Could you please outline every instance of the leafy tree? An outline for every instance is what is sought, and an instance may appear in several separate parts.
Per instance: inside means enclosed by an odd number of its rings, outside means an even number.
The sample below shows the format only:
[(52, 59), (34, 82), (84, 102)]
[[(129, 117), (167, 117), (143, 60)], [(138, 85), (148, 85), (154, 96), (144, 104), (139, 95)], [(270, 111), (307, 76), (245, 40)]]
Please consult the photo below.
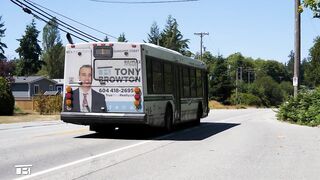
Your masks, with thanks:
[(36, 25), (34, 20), (32, 20), (32, 24), (26, 26), (25, 35), (23, 35), (21, 39), (17, 39), (20, 43), (20, 47), (15, 51), (19, 54), (20, 59), (19, 66), (20, 66), (20, 70), (19, 75), (31, 75), (37, 73), (41, 68), (44, 63), (39, 58), (41, 54), (41, 49), (38, 43), (39, 42), (37, 39), (39, 32), (36, 28)]
[(211, 79), (209, 85), (210, 87), (209, 96), (214, 99), (221, 102), (225, 102), (230, 96), (233, 88), (230, 77), (228, 73), (228, 66), (225, 59), (221, 56), (217, 56), (219, 57), (216, 59), (215, 65), (212, 71), (213, 72), (210, 72)]
[(4, 22), (1, 23), (2, 16), (0, 16), (0, 60), (2, 60), (6, 59), (5, 55), (4, 54), (4, 48), (7, 48), (6, 44), (2, 42), (1, 43), (1, 38), (6, 36), (4, 35), (6, 30), (7, 29), (3, 29), (4, 25)]
[(308, 67), (310, 70), (310, 63), (308, 59), (306, 58), (304, 58), (301, 63), (300, 70), (300, 76), (301, 76), (300, 78), (301, 84), (305, 85), (310, 86), (311, 82), (307, 81), (306, 78), (306, 74), (308, 74), (307, 69), (308, 71)]
[(64, 70), (64, 48), (61, 41), (57, 23), (55, 18), (54, 18), (48, 22), (43, 29), (43, 42), (44, 52), (42, 57), (45, 63), (45, 66), (43, 66), (43, 71), (51, 78), (63, 78)]
[(171, 49), (181, 53), (184, 55), (187, 54), (187, 50), (189, 47), (188, 48), (189, 39), (183, 39), (183, 36), (178, 28), (178, 24), (176, 20), (170, 15), (169, 14), (167, 21), (167, 23), (162, 33), (161, 31), (160, 38), (160, 45), (169, 49)]
[(276, 81), (279, 83), (284, 80), (289, 80), (289, 77), (287, 73), (286, 72), (285, 66), (281, 63), (277, 61), (269, 60), (270, 61), (265, 61), (265, 62), (262, 66), (262, 71), (267, 75), (271, 77)]
[[(309, 10), (313, 11), (315, 17), (319, 17), (320, 9), (320, 4), (318, 0), (303, 0), (302, 3), (305, 7), (311, 9)], [(300, 12), (304, 11), (303, 10), (302, 6), (300, 6), (298, 10)]]
[(193, 54), (190, 50), (186, 50), (186, 52), (184, 52), (184, 56), (190, 57), (194, 57), (194, 52)]
[(118, 42), (128, 42), (128, 40), (126, 38), (124, 33), (120, 34), (120, 36), (118, 38)]
[(0, 76), (5, 77), (9, 77), (13, 75), (15, 71), (15, 67), (16, 67), (14, 62), (12, 61), (8, 61), (4, 59), (5, 60), (0, 60)]
[(260, 98), (252, 94), (246, 93), (238, 93), (237, 98), (235, 93), (234, 92), (231, 96), (230, 101), (231, 99), (231, 103), (236, 104), (241, 103), (242, 105), (255, 106), (261, 106), (262, 104), (262, 102)]
[(160, 31), (158, 26), (156, 22), (154, 22), (151, 27), (150, 30), (150, 34), (148, 34), (148, 43), (150, 43), (158, 45), (160, 44)]
[(13, 94), (12, 93), (10, 86), (8, 82), (4, 77), (0, 77), (0, 115), (13, 115), (14, 109), (14, 103), (15, 103)]
[(289, 56), (288, 54), (289, 59), (285, 66), (287, 73), (288, 71), (288, 76), (291, 77), (293, 77), (294, 71), (294, 53), (291, 49)]
[(288, 81), (284, 81), (280, 83), (280, 88), (284, 93), (285, 98), (287, 98), (293, 95), (293, 87), (292, 82)]
[(315, 87), (320, 85), (320, 38), (319, 36), (314, 40), (314, 44), (309, 51), (310, 59), (310, 64), (305, 71), (305, 77), (311, 87)]
[(61, 43), (61, 41), (58, 27), (57, 20), (54, 16), (44, 27), (43, 30), (43, 40), (42, 44), (43, 46), (43, 50), (46, 51), (54, 46), (59, 43)]
[(63, 78), (64, 72), (64, 67), (65, 49), (61, 43), (58, 44), (47, 50), (43, 56), (44, 61), (45, 59), (46, 65), (45, 63), (45, 68), (50, 78), (54, 79), (55, 78)]
[[(214, 64), (215, 60), (218, 59), (214, 56), (213, 56), (211, 52), (207, 51), (205, 51), (202, 55), (202, 61), (206, 63), (207, 65), (210, 64)], [(200, 59), (200, 54), (198, 53), (196, 53), (194, 58), (196, 59)], [(218, 57), (220, 56), (219, 54)]]
[[(230, 74), (232, 78), (233, 76), (236, 81), (236, 75), (240, 81), (241, 79), (242, 81), (243, 82), (248, 83), (253, 81), (254, 73), (254, 63), (253, 59), (249, 58), (245, 58), (242, 54), (238, 52), (231, 55), (227, 58), (228, 64), (229, 66), (230, 64)], [(249, 82), (249, 78), (250, 76), (250, 80)], [(238, 75), (235, 74), (238, 73)]]
[(265, 76), (256, 80), (255, 82), (257, 85), (257, 87), (263, 88), (264, 92), (265, 93), (263, 93), (266, 98), (264, 102), (263, 102), (265, 106), (275, 106), (279, 105), (283, 102), (284, 98), (284, 93), (281, 89), (279, 85), (273, 78), (269, 76)]

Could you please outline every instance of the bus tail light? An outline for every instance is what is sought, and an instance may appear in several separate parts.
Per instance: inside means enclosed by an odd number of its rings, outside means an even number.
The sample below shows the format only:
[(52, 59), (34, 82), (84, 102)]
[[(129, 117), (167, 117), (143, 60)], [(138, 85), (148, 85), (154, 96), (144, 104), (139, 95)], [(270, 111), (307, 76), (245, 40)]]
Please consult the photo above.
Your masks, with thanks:
[(72, 103), (71, 99), (67, 99), (66, 101), (66, 105), (69, 107), (71, 107)]
[(134, 90), (135, 94), (140, 94), (141, 90), (139, 87), (136, 87), (132, 90)]
[(66, 92), (69, 93), (73, 92), (72, 91), (72, 90), (71, 86), (67, 86), (66, 88)]
[(71, 86), (66, 86), (65, 102), (66, 107), (67, 105), (67, 110), (71, 110), (72, 106), (72, 90)]
[(65, 95), (66, 99), (71, 99), (72, 98), (72, 94), (70, 93), (66, 93), (66, 97)]
[(138, 100), (139, 101), (141, 97), (140, 94), (135, 94), (134, 96), (135, 100)]
[(133, 90), (135, 94), (134, 97), (135, 101), (134, 99), (134, 104), (136, 108), (136, 109), (140, 109), (141, 108), (140, 103), (141, 105), (141, 89), (139, 87), (135, 87)]

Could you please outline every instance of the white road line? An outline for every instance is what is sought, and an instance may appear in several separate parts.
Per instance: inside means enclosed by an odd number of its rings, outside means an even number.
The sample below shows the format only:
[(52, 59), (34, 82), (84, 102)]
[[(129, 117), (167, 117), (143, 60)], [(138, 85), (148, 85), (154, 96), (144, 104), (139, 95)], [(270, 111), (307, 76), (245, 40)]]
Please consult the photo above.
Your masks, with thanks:
[(85, 158), (78, 160), (65, 164), (58, 166), (42, 171), (35, 173), (31, 175), (28, 175), (24, 177), (18, 178), (15, 180), (23, 180), (28, 179), (41, 175), (54, 171), (60, 169), (70, 166), (87, 161), (100, 157), (114, 153), (125, 150), (135, 147), (151, 142), (151, 140), (147, 140), (149, 141), (144, 141), (139, 143), (127, 146), (113, 150), (99, 154)]

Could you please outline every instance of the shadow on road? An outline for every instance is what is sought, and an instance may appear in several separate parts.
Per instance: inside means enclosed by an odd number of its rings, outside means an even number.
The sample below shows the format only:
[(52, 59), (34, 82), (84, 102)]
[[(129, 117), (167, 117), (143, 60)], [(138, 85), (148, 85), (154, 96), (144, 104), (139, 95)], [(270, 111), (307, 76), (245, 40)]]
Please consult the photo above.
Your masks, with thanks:
[(178, 126), (174, 132), (170, 133), (166, 133), (158, 129), (150, 128), (121, 128), (112, 132), (104, 133), (94, 133), (76, 137), (74, 138), (81, 138), (104, 139), (115, 139), (138, 140), (162, 140), (185, 141), (196, 141), (203, 140), (217, 134), (239, 125), (241, 124), (236, 123), (213, 123), (205, 122), (197, 126), (193, 126), (189, 124), (185, 124)]

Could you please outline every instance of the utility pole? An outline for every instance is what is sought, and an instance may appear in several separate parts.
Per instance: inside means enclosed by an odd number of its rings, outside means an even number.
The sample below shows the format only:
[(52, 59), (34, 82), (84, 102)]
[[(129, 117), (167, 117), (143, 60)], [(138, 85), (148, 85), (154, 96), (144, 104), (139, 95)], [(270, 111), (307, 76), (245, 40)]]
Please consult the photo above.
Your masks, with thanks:
[(294, 93), (294, 97), (297, 97), (299, 86), (299, 78), (300, 60), (300, 54), (301, 46), (300, 48), (301, 42), (300, 44), (301, 36), (301, 24), (299, 8), (300, 4), (300, 0), (295, 0), (295, 9), (294, 7), (295, 13), (295, 36), (294, 45), (295, 49), (294, 56), (294, 75), (293, 79)]
[(200, 37), (200, 60), (202, 60), (202, 55), (203, 43), (203, 39), (202, 41), (203, 36), (208, 35), (209, 35), (209, 32), (196, 32), (198, 33), (194, 33), (194, 35), (199, 35)]

